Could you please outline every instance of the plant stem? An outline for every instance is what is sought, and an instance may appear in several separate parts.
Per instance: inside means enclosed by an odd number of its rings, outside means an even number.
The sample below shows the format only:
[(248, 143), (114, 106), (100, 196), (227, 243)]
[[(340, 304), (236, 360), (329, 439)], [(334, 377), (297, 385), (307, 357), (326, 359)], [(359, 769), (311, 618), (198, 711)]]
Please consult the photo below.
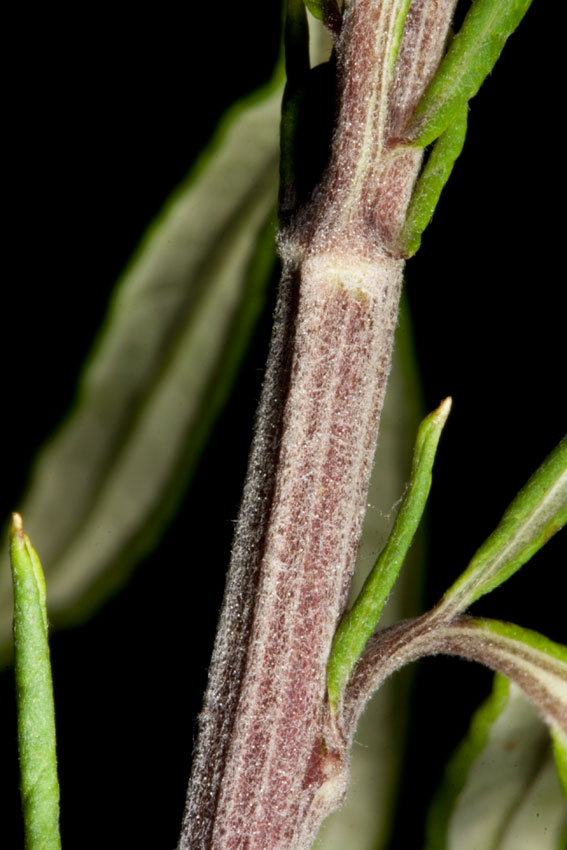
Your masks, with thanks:
[[(228, 835), (242, 834), (254, 823), (259, 837), (250, 847), (287, 847), (317, 792), (326, 794), (326, 815), (339, 801), (344, 789), (345, 753), (330, 750), (322, 735), (327, 657), (338, 619), (344, 608), (357, 548), (379, 412), (382, 404), (400, 284), (399, 263), (382, 280), (372, 280), (377, 293), (363, 298), (316, 279), (303, 278), (289, 374), (275, 367), (273, 377), (289, 380), (276, 465), (269, 477), (274, 490), (266, 499), (265, 529), (259, 526), (261, 560), (255, 580), (255, 611), (238, 658), (243, 667), (236, 719), (223, 768), (224, 779), (214, 819)], [(213, 710), (233, 670), (234, 628), (226, 618), (215, 651), (226, 663), (205, 713)], [(256, 541), (249, 553), (249, 527), (256, 528), (255, 493), (243, 510), (249, 514), (235, 546), (243, 571), (257, 552)], [(232, 588), (227, 615), (238, 618), (240, 604), (252, 605), (249, 582)], [(290, 302), (294, 300), (294, 278), (287, 281)], [(210, 769), (213, 765), (211, 749), (202, 754)], [(266, 457), (260, 453), (256, 467), (262, 467)], [(337, 787), (331, 798), (330, 785)]]
[(331, 716), (326, 696), (326, 667), (335, 629), (344, 611), (359, 541), (367, 488), (391, 358), (404, 260), (398, 243), (421, 158), (420, 152), (397, 144), (401, 131), (439, 62), (454, 4), (453, 0), (414, 0), (404, 22), (408, 0), (353, 0), (347, 4), (336, 45), (339, 110), (330, 165), (314, 198), (278, 236), (283, 269), (270, 354), (203, 711), (179, 850), (302, 850), (309, 847), (323, 818), (341, 802), (348, 780), (348, 742)]

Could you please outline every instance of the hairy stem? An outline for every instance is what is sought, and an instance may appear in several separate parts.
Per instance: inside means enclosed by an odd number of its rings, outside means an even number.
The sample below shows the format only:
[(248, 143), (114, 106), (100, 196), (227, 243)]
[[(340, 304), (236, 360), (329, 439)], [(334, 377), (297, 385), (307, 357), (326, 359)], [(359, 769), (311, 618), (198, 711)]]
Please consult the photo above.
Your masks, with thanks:
[(440, 59), (455, 0), (413, 0), (408, 10), (407, 0), (353, 0), (345, 4), (342, 26), (336, 41), (338, 114), (329, 167), (313, 199), (278, 236), (283, 270), (270, 354), (205, 700), (179, 848), (188, 850), (306, 850), (323, 818), (341, 802), (348, 781), (348, 743), (331, 718), (326, 697), (326, 666), (335, 630), (345, 607), (359, 539), (370, 472), (391, 358), (403, 267), (397, 242), (421, 159), (420, 152), (397, 146), (401, 123), (416, 104)]
[(453, 655), (479, 662), (511, 679), (530, 697), (546, 721), (561, 730), (567, 730), (567, 707), (565, 700), (567, 685), (567, 670), (564, 648), (515, 625), (463, 615), (450, 619), (440, 619), (434, 610), (420, 617), (399, 623), (375, 633), (368, 642), (346, 690), (338, 721), (346, 737), (354, 735), (357, 719), (370, 696), (392, 674), (410, 662), (426, 656), (440, 654)]

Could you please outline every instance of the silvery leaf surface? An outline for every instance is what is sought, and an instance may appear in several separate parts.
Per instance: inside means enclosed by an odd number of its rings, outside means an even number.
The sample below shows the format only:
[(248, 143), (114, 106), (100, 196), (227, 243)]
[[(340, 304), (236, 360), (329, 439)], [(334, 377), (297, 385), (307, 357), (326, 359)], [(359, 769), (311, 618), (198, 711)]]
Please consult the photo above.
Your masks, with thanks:
[(426, 850), (503, 850), (560, 850), (567, 830), (567, 810), (551, 752), (548, 732), (531, 703), (519, 688), (501, 676), (497, 676), (492, 694), (474, 715), (468, 734), (448, 764), (444, 780), (436, 795), (430, 813), (427, 833)]
[[(83, 373), (74, 407), (59, 431), (39, 453), (24, 500), (18, 505), (30, 534), (41, 549), (47, 583), (50, 617), (54, 625), (80, 618), (121, 583), (128, 571), (160, 533), (187, 484), (208, 433), (229, 392), (256, 319), (264, 302), (264, 291), (274, 263), (275, 207), (278, 179), (279, 118), (282, 89), (280, 72), (266, 88), (229, 110), (210, 145), (156, 219), (115, 290), (106, 320)], [(5, 658), (9, 652), (11, 595), (7, 563), (0, 571), (0, 648)]]

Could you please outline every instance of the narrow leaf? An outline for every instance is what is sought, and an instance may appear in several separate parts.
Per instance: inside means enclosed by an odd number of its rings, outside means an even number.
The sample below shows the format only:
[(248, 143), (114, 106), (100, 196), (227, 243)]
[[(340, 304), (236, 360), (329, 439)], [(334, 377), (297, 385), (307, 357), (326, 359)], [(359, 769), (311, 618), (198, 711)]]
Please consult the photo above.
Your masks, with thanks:
[(471, 850), (482, 847), (488, 850), (558, 850), (561, 832), (567, 824), (567, 813), (550, 755), (546, 733), (531, 704), (519, 688), (500, 675), (496, 675), (493, 693), (474, 715), (468, 735), (451, 758), (441, 785), (435, 795), (427, 822), (425, 850)]
[(328, 687), (331, 706), (335, 709), (352, 671), (368, 640), (378, 623), (384, 606), (401, 568), (422, 516), (431, 485), (432, 469), (440, 436), (451, 407), (451, 399), (446, 399), (438, 409), (425, 418), (419, 428), (414, 453), (410, 482), (389, 538), (354, 605), (342, 620), (335, 636), (328, 666)]
[(467, 609), (474, 601), (503, 583), (534, 555), (567, 521), (567, 436), (547, 458), (508, 507), (495, 531), (477, 551), (466, 570), (446, 593), (437, 608), (438, 616), (451, 617)]
[(468, 109), (466, 105), (463, 110), (457, 114), (454, 120), (437, 140), (416, 185), (408, 210), (402, 240), (403, 250), (409, 258), (418, 251), (421, 244), (421, 236), (431, 220), (443, 189), (451, 174), (455, 162), (462, 151), (466, 135)]
[(484, 80), (493, 68), (509, 35), (514, 32), (531, 4), (531, 0), (477, 0), (472, 5), (459, 32), (453, 40), (446, 55), (413, 116), (404, 135), (406, 139), (420, 147), (425, 147), (441, 135), (456, 119), (458, 114), (462, 113), (467, 103), (478, 91)]
[[(39, 456), (23, 507), (31, 536), (41, 540), (50, 598), (50, 616), (55, 624), (83, 615), (118, 583), (142, 552), (149, 548), (171, 514), (189, 480), (210, 429), (226, 399), (262, 305), (275, 257), (273, 212), (278, 191), (278, 133), (282, 83), (280, 70), (269, 87), (231, 110), (208, 149), (152, 227), (114, 294), (107, 320), (82, 379), (75, 407), (61, 430)], [(8, 644), (10, 590), (0, 571), (0, 644), (6, 656)]]
[(10, 553), (14, 594), (14, 618), (13, 622), (15, 657), (16, 692), (18, 712), (18, 741), (20, 761), (21, 792), (27, 850), (57, 850), (61, 846), (59, 834), (59, 790), (57, 772), (53, 694), (48, 639), (45, 583), (39, 559), (23, 529), (20, 514), (14, 514), (10, 531)]

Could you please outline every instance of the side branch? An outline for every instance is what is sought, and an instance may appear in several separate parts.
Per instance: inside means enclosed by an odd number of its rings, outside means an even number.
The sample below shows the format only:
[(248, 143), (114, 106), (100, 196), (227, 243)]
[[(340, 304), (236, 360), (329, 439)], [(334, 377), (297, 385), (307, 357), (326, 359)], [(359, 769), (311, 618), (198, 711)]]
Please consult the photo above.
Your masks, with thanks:
[(338, 718), (339, 727), (347, 738), (352, 737), (359, 716), (371, 695), (388, 677), (408, 663), (423, 657), (439, 654), (456, 655), (465, 659), (479, 662), (514, 681), (534, 703), (547, 723), (567, 734), (567, 650), (532, 632), (510, 624), (467, 616), (460, 616), (448, 621), (439, 620), (433, 611), (418, 618), (398, 624), (378, 632), (369, 640), (349, 683)]

